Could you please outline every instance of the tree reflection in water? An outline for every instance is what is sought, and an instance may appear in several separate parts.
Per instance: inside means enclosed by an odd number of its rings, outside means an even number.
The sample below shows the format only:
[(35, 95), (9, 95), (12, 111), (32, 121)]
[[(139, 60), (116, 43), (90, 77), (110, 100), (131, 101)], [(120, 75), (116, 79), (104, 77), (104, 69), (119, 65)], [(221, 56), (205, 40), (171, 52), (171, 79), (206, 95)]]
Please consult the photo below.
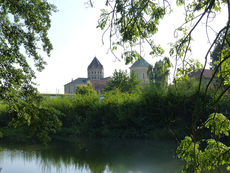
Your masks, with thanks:
[[(4, 169), (4, 163), (2, 166), (2, 161), (8, 157), (12, 162), (19, 159), (29, 163), (34, 162), (34, 164), (30, 164), (38, 167), (33, 169), (40, 169), (41, 172), (66, 172), (67, 168), (69, 173), (75, 172), (96, 173), (125, 173), (129, 172), (136, 173), (136, 172), (140, 173), (157, 172), (155, 173), (179, 172), (179, 170), (182, 165), (175, 157), (175, 144), (170, 145), (166, 142), (161, 142), (161, 143), (148, 140), (108, 140), (83, 139), (68, 143), (69, 142), (51, 144), (47, 146), (29, 145), (31, 146), (3, 146), (2, 154), (0, 154), (0, 164)], [(31, 170), (27, 171), (31, 173)]]

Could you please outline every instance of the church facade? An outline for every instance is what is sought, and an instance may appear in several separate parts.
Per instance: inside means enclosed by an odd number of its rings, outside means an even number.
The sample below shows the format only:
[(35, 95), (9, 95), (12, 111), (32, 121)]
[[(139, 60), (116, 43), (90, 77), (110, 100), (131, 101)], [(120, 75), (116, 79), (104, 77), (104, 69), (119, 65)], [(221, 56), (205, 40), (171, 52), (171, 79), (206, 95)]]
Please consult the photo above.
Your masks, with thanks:
[(110, 79), (110, 77), (104, 78), (104, 70), (103, 66), (95, 56), (94, 58), (90, 64), (87, 69), (88, 75), (88, 77), (86, 78), (78, 78), (64, 85), (64, 93), (67, 94), (73, 94), (75, 93), (78, 86), (83, 85), (87, 85), (87, 83), (91, 83), (93, 88), (99, 92), (100, 92), (104, 89), (106, 84)]

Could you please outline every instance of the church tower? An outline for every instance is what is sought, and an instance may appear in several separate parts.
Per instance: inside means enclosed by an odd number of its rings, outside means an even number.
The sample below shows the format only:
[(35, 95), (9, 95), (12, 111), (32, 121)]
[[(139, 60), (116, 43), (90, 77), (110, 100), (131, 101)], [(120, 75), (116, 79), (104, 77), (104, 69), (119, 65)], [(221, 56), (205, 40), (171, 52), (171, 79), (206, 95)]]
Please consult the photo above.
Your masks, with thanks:
[(93, 60), (88, 67), (88, 79), (91, 80), (100, 80), (104, 78), (104, 71), (103, 66), (95, 56)]
[(141, 58), (136, 61), (130, 68), (130, 73), (135, 72), (137, 76), (137, 80), (140, 80), (143, 84), (145, 83), (149, 83), (148, 73), (147, 72), (150, 65), (142, 56)]

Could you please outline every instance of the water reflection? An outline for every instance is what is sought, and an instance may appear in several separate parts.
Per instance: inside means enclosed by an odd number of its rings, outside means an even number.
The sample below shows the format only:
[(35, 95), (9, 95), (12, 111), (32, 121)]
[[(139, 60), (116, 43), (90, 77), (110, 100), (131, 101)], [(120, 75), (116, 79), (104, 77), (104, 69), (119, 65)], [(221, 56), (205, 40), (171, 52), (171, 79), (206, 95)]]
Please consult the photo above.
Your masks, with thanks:
[(51, 173), (58, 172), (62, 173), (66, 172), (71, 173), (125, 173), (174, 173), (178, 172), (183, 164), (175, 158), (175, 145), (170, 145), (166, 142), (161, 143), (152, 141), (130, 140), (78, 140), (72, 143), (58, 143), (50, 145), (46, 147), (42, 146), (2, 146), (3, 149), (0, 155), (0, 167), (3, 167), (2, 172), (7, 173), (21, 172), (26, 173), (45, 173), (43, 172)]

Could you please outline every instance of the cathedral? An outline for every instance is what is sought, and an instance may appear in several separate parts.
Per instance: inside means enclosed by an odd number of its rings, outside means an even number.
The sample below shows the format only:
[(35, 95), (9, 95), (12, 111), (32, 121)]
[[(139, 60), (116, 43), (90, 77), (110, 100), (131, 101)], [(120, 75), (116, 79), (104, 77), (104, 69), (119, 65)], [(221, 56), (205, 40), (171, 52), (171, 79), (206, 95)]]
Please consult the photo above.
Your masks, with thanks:
[[(104, 70), (103, 66), (95, 56), (94, 58), (90, 64), (87, 69), (88, 75), (88, 77), (86, 78), (78, 78), (64, 85), (64, 93), (67, 94), (73, 94), (75, 93), (78, 86), (82, 85), (86, 85), (87, 83), (91, 83), (93, 88), (99, 92), (100, 94), (105, 87), (107, 83), (112, 78), (108, 77), (104, 78)], [(137, 75), (137, 79), (141, 81), (143, 85), (144, 84), (149, 83), (149, 78), (148, 80), (147, 74), (148, 68), (150, 64), (143, 58), (142, 57), (136, 61), (130, 68), (130, 73), (135, 72)]]
[(76, 91), (77, 87), (81, 85), (85, 85), (90, 82), (91, 83), (93, 88), (99, 92), (100, 92), (104, 89), (106, 84), (110, 79), (110, 77), (104, 78), (104, 70), (103, 66), (95, 56), (94, 58), (90, 64), (87, 69), (88, 73), (88, 78), (78, 78), (64, 85), (64, 93), (67, 94), (74, 94)]

